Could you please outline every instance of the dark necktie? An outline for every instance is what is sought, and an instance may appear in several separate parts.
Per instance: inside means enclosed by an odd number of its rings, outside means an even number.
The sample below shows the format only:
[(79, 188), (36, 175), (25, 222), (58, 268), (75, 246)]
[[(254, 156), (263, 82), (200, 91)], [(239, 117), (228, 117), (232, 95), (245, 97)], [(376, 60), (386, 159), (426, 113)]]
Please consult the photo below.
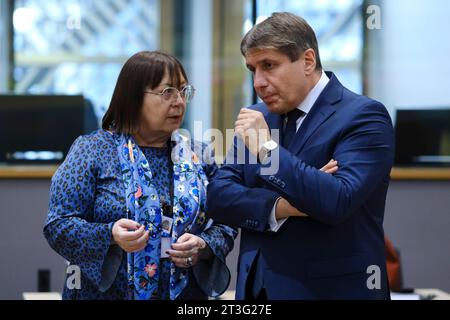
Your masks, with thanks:
[(287, 113), (285, 120), (285, 125), (283, 134), (282, 145), (283, 147), (288, 148), (291, 141), (295, 135), (296, 133), (296, 123), (299, 118), (304, 115), (304, 112), (296, 108), (296, 109), (293, 110)]

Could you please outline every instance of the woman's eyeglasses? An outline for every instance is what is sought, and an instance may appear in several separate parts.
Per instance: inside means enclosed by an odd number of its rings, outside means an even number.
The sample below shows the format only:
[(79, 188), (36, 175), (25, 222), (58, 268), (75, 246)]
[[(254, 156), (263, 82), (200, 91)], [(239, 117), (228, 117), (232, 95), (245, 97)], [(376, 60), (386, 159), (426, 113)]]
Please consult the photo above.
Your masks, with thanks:
[(187, 103), (189, 103), (192, 99), (194, 95), (195, 91), (194, 87), (191, 85), (185, 85), (180, 91), (176, 88), (172, 87), (166, 87), (162, 92), (144, 91), (144, 93), (156, 94), (161, 96), (163, 100), (168, 101), (172, 101), (177, 99), (178, 95)]

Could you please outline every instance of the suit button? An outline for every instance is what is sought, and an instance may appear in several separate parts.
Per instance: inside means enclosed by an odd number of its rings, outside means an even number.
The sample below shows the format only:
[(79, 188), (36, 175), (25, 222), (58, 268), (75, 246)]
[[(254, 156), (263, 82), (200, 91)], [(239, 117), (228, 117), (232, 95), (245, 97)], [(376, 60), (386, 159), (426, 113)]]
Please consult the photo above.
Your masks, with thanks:
[(270, 181), (274, 181), (275, 177), (274, 176), (270, 176), (269, 179)]
[(285, 184), (283, 181), (281, 184), (282, 189), (283, 188), (284, 189), (286, 185)]

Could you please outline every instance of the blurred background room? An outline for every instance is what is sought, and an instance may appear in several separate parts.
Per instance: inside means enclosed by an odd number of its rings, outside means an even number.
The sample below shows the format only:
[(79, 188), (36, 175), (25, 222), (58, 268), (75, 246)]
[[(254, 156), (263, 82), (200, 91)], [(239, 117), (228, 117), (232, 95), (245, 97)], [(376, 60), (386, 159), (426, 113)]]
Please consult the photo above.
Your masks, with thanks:
[[(0, 253), (0, 299), (23, 299), (26, 292), (61, 292), (65, 276), (65, 261), (48, 246), (42, 232), (47, 213), (51, 177), (76, 137), (97, 129), (108, 106), (122, 64), (134, 53), (144, 50), (161, 50), (175, 55), (183, 62), (191, 83), (196, 87), (196, 96), (188, 108), (183, 127), (193, 131), (195, 121), (201, 123), (203, 131), (213, 128), (221, 130), (232, 129), (239, 109), (257, 101), (250, 73), (246, 70), (239, 48), (241, 38), (255, 24), (277, 11), (288, 11), (300, 15), (309, 22), (317, 34), (323, 69), (335, 72), (342, 84), (353, 91), (381, 101), (388, 109), (396, 128), (396, 162), (391, 174), (391, 181), (387, 198), (384, 224), (386, 235), (392, 242), (401, 262), (401, 288), (424, 289), (436, 296), (450, 291), (450, 173), (450, 38), (450, 2), (446, 0), (373, 0), (44, 0), (0, 0)], [(229, 291), (234, 290), (239, 246), (238, 242), (227, 259), (232, 275)], [(218, 145), (216, 152), (219, 163), (228, 145)]]

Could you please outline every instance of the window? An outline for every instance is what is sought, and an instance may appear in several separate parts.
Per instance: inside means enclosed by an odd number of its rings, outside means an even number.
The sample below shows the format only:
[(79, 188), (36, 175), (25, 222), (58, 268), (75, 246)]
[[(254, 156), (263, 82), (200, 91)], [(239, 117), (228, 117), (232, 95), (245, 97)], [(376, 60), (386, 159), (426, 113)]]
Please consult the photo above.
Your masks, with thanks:
[(14, 69), (15, 93), (50, 94), (82, 94), (93, 102), (97, 116), (101, 118), (108, 107), (117, 78), (123, 63), (133, 54), (142, 50), (156, 50), (159, 46), (159, 21), (160, 13), (158, 0), (142, 0), (138, 1), (114, 0), (91, 1), (87, 0), (16, 0), (13, 17), (15, 64)]
[[(333, 71), (344, 86), (357, 93), (362, 93), (363, 89), (362, 70), (363, 48), (363, 30), (364, 26), (361, 8), (363, 4), (363, 0), (342, 0), (338, 1), (332, 0), (311, 1), (305, 0), (256, 0), (256, 9), (257, 23), (270, 16), (273, 12), (286, 11), (296, 14), (304, 18), (311, 26), (315, 32), (318, 40), (320, 57), (325, 70)], [(251, 10), (247, 10), (247, 19), (243, 27), (248, 31), (252, 27), (251, 14)]]

